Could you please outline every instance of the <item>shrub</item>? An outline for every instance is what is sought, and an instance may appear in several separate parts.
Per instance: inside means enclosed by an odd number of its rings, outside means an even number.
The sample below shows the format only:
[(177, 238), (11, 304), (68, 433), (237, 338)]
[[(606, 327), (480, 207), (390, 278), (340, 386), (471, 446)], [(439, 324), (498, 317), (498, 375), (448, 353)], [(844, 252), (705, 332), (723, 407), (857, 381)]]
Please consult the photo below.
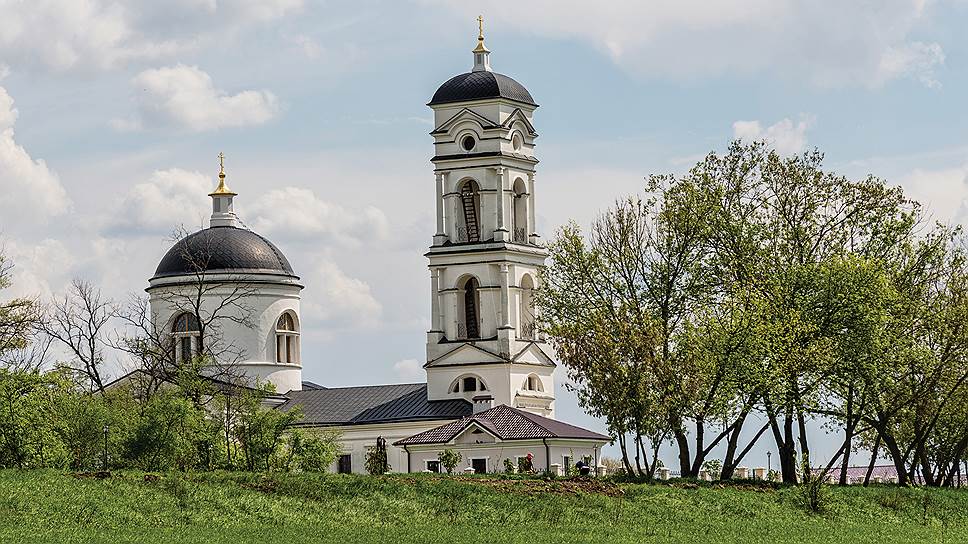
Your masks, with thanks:
[(828, 500), (828, 491), (824, 481), (826, 476), (822, 471), (820, 474), (815, 474), (810, 470), (808, 454), (804, 453), (802, 463), (803, 481), (800, 487), (800, 492), (809, 511), (813, 513), (820, 513), (826, 508)]
[(365, 467), (369, 474), (374, 475), (384, 474), (390, 470), (388, 462), (385, 438), (378, 437), (375, 447), (366, 451)]
[(528, 456), (522, 457), (518, 459), (518, 473), (532, 473), (534, 469), (531, 455), (529, 454)]
[(447, 448), (438, 454), (438, 459), (448, 474), (452, 474), (454, 470), (461, 461), (462, 457), (460, 453), (452, 449)]
[(508, 474), (513, 474), (515, 471), (515, 467), (513, 463), (509, 458), (505, 458), (503, 461), (504, 469), (505, 473)]
[(315, 433), (304, 436), (299, 430), (292, 430), (290, 438), (289, 447), (292, 466), (286, 469), (299, 470), (306, 472), (325, 472), (334, 461), (341, 450), (338, 433), (331, 432)]

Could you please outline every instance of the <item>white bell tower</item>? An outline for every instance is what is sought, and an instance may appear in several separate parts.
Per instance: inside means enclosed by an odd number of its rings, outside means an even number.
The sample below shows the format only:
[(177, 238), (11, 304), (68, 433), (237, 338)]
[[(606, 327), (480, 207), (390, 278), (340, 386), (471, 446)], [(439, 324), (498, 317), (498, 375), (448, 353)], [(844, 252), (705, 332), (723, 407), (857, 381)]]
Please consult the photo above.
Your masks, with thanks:
[(483, 19), (478, 17), (480, 28), (472, 71), (455, 77), (441, 85), (428, 105), (434, 110), (434, 171), (436, 179), (436, 233), (427, 256), (430, 262), (432, 326), (427, 339), (428, 394), (431, 400), (466, 398), (480, 408), (503, 404), (554, 417), (554, 361), (548, 347), (536, 330), (533, 298), (547, 254), (535, 229), (535, 130), (531, 120), (537, 106), (526, 89), (512, 78), (491, 71), (488, 49), (484, 46)]

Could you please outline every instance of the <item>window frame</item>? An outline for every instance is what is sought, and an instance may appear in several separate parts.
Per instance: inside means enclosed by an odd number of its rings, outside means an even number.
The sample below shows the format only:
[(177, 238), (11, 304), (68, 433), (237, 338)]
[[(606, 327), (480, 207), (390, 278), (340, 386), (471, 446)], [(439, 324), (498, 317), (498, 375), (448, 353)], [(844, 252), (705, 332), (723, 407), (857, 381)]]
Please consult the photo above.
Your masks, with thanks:
[(297, 318), (291, 310), (286, 310), (280, 314), (275, 323), (275, 362), (279, 364), (301, 364), (300, 335), (299, 327)]

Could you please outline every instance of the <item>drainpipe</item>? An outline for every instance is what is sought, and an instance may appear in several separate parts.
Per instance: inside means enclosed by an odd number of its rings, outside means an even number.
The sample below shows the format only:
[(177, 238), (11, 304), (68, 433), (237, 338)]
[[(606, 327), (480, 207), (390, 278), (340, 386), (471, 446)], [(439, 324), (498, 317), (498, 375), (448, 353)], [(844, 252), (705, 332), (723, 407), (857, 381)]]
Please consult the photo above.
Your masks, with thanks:
[(407, 454), (407, 473), (411, 473), (411, 453), (409, 450), (408, 444), (407, 446), (406, 443), (403, 447)]
[(547, 438), (542, 438), (545, 447), (546, 459), (546, 472), (550, 473), (550, 467), (551, 463), (550, 454), (550, 448), (547, 442)]
[(595, 474), (596, 476), (600, 476), (599, 471), (599, 448), (600, 447), (596, 446), (594, 451), (595, 453)]

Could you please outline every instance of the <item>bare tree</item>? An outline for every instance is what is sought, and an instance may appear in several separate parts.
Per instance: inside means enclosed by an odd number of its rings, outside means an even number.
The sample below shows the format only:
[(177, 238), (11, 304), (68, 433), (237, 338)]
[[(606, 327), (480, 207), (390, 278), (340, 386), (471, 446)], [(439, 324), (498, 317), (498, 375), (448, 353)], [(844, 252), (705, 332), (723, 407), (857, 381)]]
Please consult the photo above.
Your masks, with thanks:
[(109, 323), (115, 318), (118, 312), (118, 306), (114, 301), (103, 296), (102, 292), (91, 283), (78, 279), (74, 279), (65, 295), (50, 303), (37, 325), (40, 331), (70, 352), (71, 360), (63, 365), (87, 382), (92, 391), (104, 392), (104, 347), (110, 347), (107, 336)]
[[(242, 377), (235, 365), (245, 357), (244, 349), (223, 333), (226, 325), (231, 324), (246, 328), (254, 328), (253, 312), (249, 299), (258, 293), (258, 288), (242, 274), (214, 270), (219, 249), (216, 237), (208, 229), (192, 234), (180, 227), (173, 235), (178, 253), (187, 271), (179, 281), (158, 288), (151, 293), (151, 299), (133, 294), (118, 314), (126, 330), (115, 338), (113, 345), (130, 355), (140, 374), (140, 387), (145, 394), (151, 395), (165, 382), (185, 373), (198, 374), (204, 371), (204, 376), (234, 383)], [(160, 307), (175, 319), (184, 314), (191, 316), (195, 344), (192, 356), (179, 356), (171, 322), (162, 319)]]
[(154, 296), (165, 304), (174, 316), (185, 313), (194, 317), (198, 328), (197, 353), (219, 368), (219, 373), (231, 375), (231, 367), (245, 357), (245, 351), (223, 335), (225, 325), (232, 324), (247, 328), (254, 328), (253, 311), (248, 299), (258, 294), (258, 288), (242, 274), (212, 270), (219, 251), (219, 240), (210, 229), (191, 234), (181, 226), (173, 235), (181, 258), (186, 265), (188, 280), (165, 289), (159, 289)]

